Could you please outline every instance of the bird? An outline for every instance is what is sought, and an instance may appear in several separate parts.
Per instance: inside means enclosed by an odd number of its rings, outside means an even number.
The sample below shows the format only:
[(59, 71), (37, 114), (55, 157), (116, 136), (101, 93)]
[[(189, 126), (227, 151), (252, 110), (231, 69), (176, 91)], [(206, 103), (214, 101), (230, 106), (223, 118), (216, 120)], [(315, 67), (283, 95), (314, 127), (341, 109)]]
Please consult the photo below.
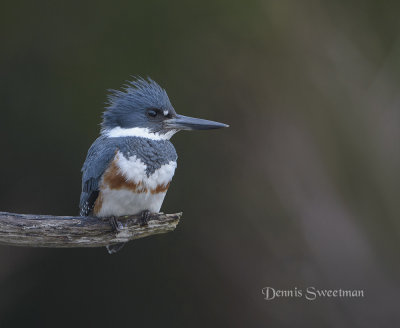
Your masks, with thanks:
[[(79, 206), (81, 216), (110, 217), (112, 228), (119, 230), (119, 225), (115, 218), (119, 216), (141, 214), (144, 220), (152, 213), (159, 212), (177, 167), (177, 153), (170, 139), (177, 132), (183, 130), (204, 130), (226, 128), (227, 124), (177, 114), (169, 99), (166, 90), (150, 78), (135, 77), (130, 80), (119, 90), (109, 90), (106, 106), (102, 116), (100, 135), (89, 148), (86, 158), (82, 167), (82, 188)], [(119, 243), (106, 246), (110, 255), (117, 252), (123, 247), (124, 243)]]

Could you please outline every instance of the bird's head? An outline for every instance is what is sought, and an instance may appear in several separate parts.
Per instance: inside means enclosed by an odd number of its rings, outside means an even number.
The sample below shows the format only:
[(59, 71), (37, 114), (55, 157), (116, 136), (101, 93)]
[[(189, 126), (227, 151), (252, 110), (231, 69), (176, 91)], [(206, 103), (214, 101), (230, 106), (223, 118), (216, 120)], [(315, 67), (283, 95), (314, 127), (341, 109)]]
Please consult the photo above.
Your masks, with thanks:
[(165, 90), (158, 85), (154, 80), (139, 78), (129, 82), (122, 91), (116, 90), (112, 90), (108, 98), (108, 105), (103, 115), (102, 129), (102, 133), (112, 137), (125, 136), (142, 136), (154, 139), (168, 139), (175, 133), (180, 130), (204, 130), (228, 127), (226, 124), (195, 118), (185, 116), (177, 114), (172, 106)]

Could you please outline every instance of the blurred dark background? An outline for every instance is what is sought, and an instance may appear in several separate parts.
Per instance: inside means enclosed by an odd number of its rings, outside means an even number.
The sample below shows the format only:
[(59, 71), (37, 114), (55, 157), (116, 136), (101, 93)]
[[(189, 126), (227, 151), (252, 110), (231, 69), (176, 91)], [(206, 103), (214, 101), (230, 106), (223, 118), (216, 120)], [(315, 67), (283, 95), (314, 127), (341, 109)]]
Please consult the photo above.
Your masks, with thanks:
[[(97, 136), (108, 88), (119, 88), (133, 75), (150, 76), (166, 88), (177, 112), (229, 123), (229, 130), (179, 134), (172, 138), (179, 155), (178, 169), (163, 206), (163, 212), (184, 211), (184, 218), (175, 232), (132, 242), (112, 257), (103, 249), (34, 249), (0, 246), (0, 327), (128, 326), (162, 327), (394, 327), (399, 325), (400, 151), (400, 40), (399, 1), (182, 1), (5, 1), (0, 6), (0, 40), (1, 170), (0, 211), (64, 215), (77, 215), (81, 180), (80, 169), (91, 143)], [(260, 289), (267, 286), (283, 289), (314, 287), (325, 289), (365, 289), (364, 299), (288, 299), (264, 300)]]

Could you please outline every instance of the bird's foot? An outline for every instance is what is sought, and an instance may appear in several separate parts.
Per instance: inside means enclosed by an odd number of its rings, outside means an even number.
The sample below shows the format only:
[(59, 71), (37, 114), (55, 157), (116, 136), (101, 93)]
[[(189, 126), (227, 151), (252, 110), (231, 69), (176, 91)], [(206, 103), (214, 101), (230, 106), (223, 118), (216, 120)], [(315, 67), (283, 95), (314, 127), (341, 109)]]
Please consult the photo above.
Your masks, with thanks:
[(139, 219), (139, 225), (142, 226), (147, 226), (148, 224), (148, 222), (151, 216), (151, 214), (149, 210), (145, 210), (141, 212), (141, 217)]
[(111, 216), (109, 220), (111, 226), (113, 230), (113, 231), (118, 232), (119, 232), (123, 229), (123, 225), (117, 220), (115, 216)]
[[(116, 233), (118, 233), (122, 231), (124, 227), (121, 222), (119, 222), (115, 216), (111, 216), (109, 220), (111, 226), (113, 231)], [(122, 249), (122, 247), (126, 244), (124, 243), (116, 243), (118, 244), (114, 244), (106, 246), (106, 248), (109, 254), (113, 254), (117, 252)]]

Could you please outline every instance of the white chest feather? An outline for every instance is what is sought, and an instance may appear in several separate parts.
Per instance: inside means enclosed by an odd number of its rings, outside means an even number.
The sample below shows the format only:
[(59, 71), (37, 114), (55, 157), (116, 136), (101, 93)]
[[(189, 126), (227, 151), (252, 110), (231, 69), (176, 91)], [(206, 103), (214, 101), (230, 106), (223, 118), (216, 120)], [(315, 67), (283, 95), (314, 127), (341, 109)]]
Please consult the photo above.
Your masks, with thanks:
[(147, 176), (146, 170), (146, 166), (140, 159), (135, 156), (132, 156), (127, 159), (121, 153), (117, 153), (117, 165), (125, 178), (129, 181), (137, 183), (141, 183), (148, 188), (153, 189), (160, 185), (167, 185), (172, 180), (177, 164), (175, 161), (171, 161), (167, 164), (162, 165), (159, 169), (155, 170), (150, 176)]
[(175, 160), (163, 165), (148, 176), (146, 170), (146, 166), (140, 159), (135, 156), (125, 158), (122, 153), (117, 153), (114, 160), (103, 176), (100, 186), (100, 193), (94, 208), (94, 214), (99, 217), (110, 216), (133, 215), (148, 209), (151, 212), (159, 212), (168, 188), (174, 174), (177, 164)]

